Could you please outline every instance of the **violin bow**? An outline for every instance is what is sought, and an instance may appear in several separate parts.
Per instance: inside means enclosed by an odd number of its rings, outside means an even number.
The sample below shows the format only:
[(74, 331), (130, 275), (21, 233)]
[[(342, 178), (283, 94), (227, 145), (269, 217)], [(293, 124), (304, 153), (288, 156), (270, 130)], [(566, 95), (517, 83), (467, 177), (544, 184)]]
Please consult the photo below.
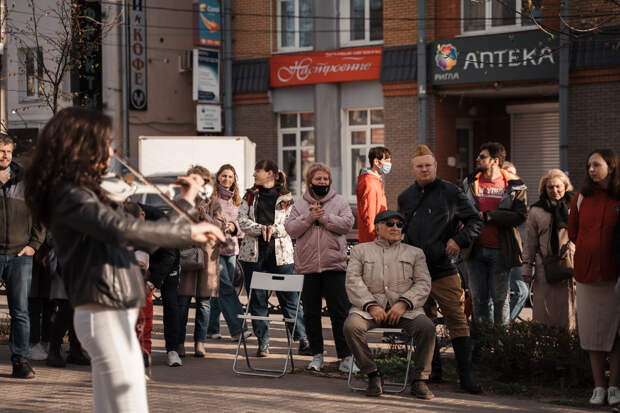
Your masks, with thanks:
[(112, 157), (118, 161), (122, 165), (130, 172), (144, 183), (148, 185), (155, 190), (158, 196), (169, 206), (176, 212), (178, 213), (189, 222), (193, 224), (197, 222), (191, 215), (182, 209), (177, 206), (172, 199), (167, 196), (163, 191), (142, 174), (131, 166), (127, 161), (115, 153)]

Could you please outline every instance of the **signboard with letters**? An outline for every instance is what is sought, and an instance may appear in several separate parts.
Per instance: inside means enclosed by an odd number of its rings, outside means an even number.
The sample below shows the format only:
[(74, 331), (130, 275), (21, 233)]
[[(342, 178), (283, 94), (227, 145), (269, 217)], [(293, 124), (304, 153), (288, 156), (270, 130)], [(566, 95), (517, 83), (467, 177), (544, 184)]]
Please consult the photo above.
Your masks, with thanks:
[(197, 39), (196, 44), (203, 46), (213, 46), (218, 47), (222, 45), (221, 26), (221, 6), (219, 0), (198, 0), (197, 21)]
[(193, 100), (205, 103), (220, 103), (220, 97), (219, 61), (219, 50), (194, 49), (193, 68)]
[(365, 48), (346, 49), (322, 52), (316, 52), (288, 55), (275, 55), (270, 58), (270, 87), (276, 87), (308, 84), (370, 80), (378, 80), (380, 76), (382, 47), (369, 47)]
[(134, 110), (146, 110), (147, 106), (146, 49), (146, 0), (133, 0), (129, 2), (129, 16), (128, 32), (129, 52), (129, 100), (130, 108)]
[(197, 132), (222, 132), (221, 109), (220, 105), (197, 104), (196, 127)]
[(539, 31), (528, 31), (495, 35), (456, 38), (448, 41), (431, 43), (428, 62), (430, 66), (429, 75), (431, 84), (436, 85), (501, 81), (556, 78), (558, 74), (559, 41)]

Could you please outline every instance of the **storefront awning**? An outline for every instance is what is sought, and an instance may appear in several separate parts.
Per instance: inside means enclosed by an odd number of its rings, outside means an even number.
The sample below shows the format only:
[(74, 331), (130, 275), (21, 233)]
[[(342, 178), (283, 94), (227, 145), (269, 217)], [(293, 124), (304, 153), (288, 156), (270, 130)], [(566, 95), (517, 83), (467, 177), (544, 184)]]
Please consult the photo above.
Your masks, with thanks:
[(233, 61), (233, 93), (249, 93), (266, 92), (269, 88), (269, 59), (254, 59), (250, 60)]
[(395, 47), (384, 47), (381, 66), (381, 72), (380, 79), (381, 83), (408, 81), (415, 81), (417, 78), (417, 46), (397, 46)]
[(611, 66), (620, 64), (620, 26), (605, 27), (599, 33), (574, 41), (571, 46), (571, 69), (582, 69), (587, 68)]

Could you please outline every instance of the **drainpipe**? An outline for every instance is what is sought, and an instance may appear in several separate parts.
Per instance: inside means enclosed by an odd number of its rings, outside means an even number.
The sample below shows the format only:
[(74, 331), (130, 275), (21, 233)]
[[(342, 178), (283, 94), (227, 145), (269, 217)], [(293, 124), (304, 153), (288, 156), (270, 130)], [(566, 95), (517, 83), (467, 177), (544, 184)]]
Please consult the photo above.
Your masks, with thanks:
[(417, 24), (417, 72), (418, 94), (418, 144), (426, 144), (427, 140), (427, 85), (426, 62), (426, 48), (425, 33), (426, 27), (425, 20), (426, 0), (417, 0), (417, 13), (418, 17)]
[(122, 138), (122, 152), (125, 158), (129, 157), (130, 144), (129, 129), (128, 96), (128, 75), (127, 36), (129, 21), (127, 14), (128, 13), (127, 0), (121, 0), (122, 14), (122, 21), (120, 33), (121, 72), (120, 76), (121, 90), (121, 100)]
[(8, 83), (7, 78), (8, 71), (7, 66), (8, 61), (7, 56), (8, 52), (6, 23), (7, 15), (7, 0), (0, 0), (0, 41), (2, 44), (2, 54), (0, 57), (1, 61), (0, 88), (0, 133), (8, 133), (8, 100), (7, 87)]
[(569, 0), (565, 0), (561, 2), (560, 13), (562, 17), (560, 28), (560, 46), (559, 69), (559, 115), (560, 123), (559, 127), (560, 133), (560, 169), (568, 172), (568, 118), (569, 92), (570, 48), (570, 40), (568, 34), (568, 28), (564, 23), (567, 18), (569, 10)]
[(224, 134), (227, 136), (233, 136), (233, 122), (232, 99), (232, 37), (231, 14), (231, 0), (223, 0), (224, 10), (224, 22), (223, 26), (224, 30), (223, 53), (224, 68), (223, 72), (224, 82), (224, 119), (225, 117)]

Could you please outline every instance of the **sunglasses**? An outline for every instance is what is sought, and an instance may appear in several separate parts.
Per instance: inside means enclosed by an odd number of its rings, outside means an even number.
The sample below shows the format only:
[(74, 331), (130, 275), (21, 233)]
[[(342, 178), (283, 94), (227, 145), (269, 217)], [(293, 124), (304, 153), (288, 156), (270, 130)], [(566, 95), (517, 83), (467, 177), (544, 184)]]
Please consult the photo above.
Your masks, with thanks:
[(485, 159), (489, 158), (491, 156), (483, 154), (479, 154), (477, 158), (480, 159), (484, 160)]
[(395, 224), (397, 228), (402, 229), (404, 225), (405, 224), (401, 221), (386, 221), (385, 224), (386, 226), (392, 228)]

